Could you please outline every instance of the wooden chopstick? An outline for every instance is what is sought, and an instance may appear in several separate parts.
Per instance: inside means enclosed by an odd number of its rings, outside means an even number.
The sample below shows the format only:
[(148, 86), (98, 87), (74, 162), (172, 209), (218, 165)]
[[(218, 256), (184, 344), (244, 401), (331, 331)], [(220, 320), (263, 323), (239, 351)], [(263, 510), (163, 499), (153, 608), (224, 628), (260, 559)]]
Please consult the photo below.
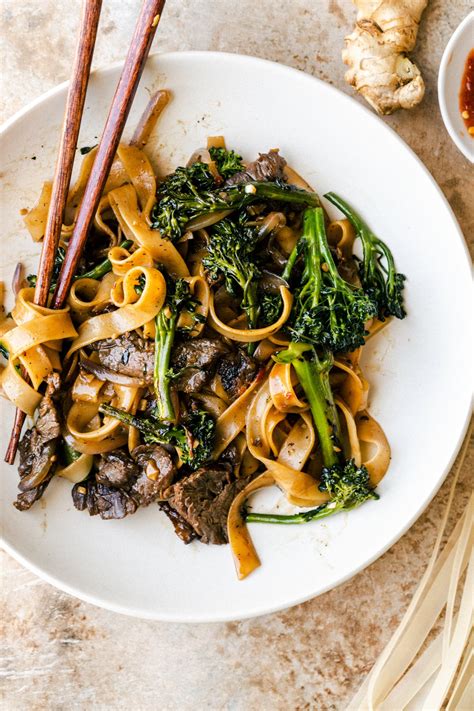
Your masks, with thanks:
[(67, 250), (58, 281), (52, 304), (53, 308), (61, 308), (66, 301), (71, 284), (88, 237), (88, 232), (94, 218), (108, 174), (110, 170), (137, 88), (144, 65), (166, 0), (144, 0), (132, 40), (107, 119), (98, 147), (94, 162), (77, 215), (76, 222)]
[[(66, 301), (73, 278), (86, 243), (89, 229), (92, 222), (126, 122), (163, 8), (166, 0), (144, 0), (129, 50), (99, 144), (92, 169), (76, 218), (76, 223), (67, 250), (51, 305), (53, 309), (61, 308)], [(13, 463), (25, 417), (24, 413), (17, 410), (13, 429), (5, 459), (9, 463)], [(49, 274), (51, 279), (55, 251), (54, 250)], [(45, 292), (49, 292), (50, 280)], [(77, 118), (79, 126), (82, 115)], [(61, 222), (64, 209), (64, 205), (61, 214)], [(89, 74), (88, 70), (86, 84)]]
[[(84, 0), (79, 34), (68, 93), (58, 154), (52, 189), (50, 204), (40, 258), (34, 297), (34, 302), (41, 306), (47, 305), (57, 247), (59, 242), (81, 122), (93, 53), (102, 4), (102, 0)], [(12, 432), (4, 461), (12, 464), (15, 458), (21, 431), (26, 417), (25, 413), (17, 408)], [(22, 370), (23, 378), (28, 379), (26, 371)]]

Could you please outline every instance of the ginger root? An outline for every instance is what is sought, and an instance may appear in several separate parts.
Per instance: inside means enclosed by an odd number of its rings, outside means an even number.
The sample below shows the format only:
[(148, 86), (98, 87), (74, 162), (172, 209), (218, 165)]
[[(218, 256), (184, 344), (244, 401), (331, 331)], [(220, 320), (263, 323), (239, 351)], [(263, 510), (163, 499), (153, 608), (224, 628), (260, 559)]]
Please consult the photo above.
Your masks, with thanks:
[(424, 82), (417, 66), (405, 55), (415, 47), (420, 18), (429, 0), (353, 0), (358, 10), (356, 26), (353, 32), (345, 38), (346, 47), (342, 53), (343, 62), (349, 66), (344, 78), (368, 101), (379, 114), (386, 115), (400, 108), (412, 108), (422, 101), (425, 89)]

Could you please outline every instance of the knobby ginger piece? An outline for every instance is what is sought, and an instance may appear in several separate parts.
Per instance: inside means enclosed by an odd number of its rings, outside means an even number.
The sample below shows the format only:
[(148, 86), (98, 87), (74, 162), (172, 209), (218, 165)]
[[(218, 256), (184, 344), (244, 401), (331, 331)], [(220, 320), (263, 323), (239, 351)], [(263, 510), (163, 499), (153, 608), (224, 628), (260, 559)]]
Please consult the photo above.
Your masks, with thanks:
[(405, 55), (414, 49), (420, 20), (428, 0), (353, 0), (358, 10), (356, 26), (353, 32), (345, 38), (346, 47), (342, 53), (342, 60), (350, 67), (345, 75), (346, 81), (356, 89), (373, 107), (379, 114), (386, 115), (400, 108), (410, 109), (420, 103), (424, 95), (425, 86), (418, 67)]

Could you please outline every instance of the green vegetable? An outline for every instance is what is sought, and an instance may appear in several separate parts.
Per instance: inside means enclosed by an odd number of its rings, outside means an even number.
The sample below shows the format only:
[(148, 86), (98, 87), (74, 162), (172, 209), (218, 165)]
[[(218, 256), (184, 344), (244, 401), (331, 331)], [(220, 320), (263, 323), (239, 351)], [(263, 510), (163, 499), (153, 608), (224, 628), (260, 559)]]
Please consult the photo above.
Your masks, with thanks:
[(207, 253), (203, 260), (203, 265), (213, 280), (223, 279), (226, 290), (231, 294), (240, 298), (242, 309), (247, 313), (248, 327), (252, 329), (257, 327), (259, 312), (257, 294), (260, 271), (254, 260), (254, 253), (257, 242), (257, 233), (255, 229), (247, 225), (244, 219), (235, 219), (227, 218), (220, 221), (209, 230), (209, 240), (207, 246)]
[(280, 294), (274, 294), (264, 293), (258, 295), (258, 300), (260, 312), (259, 313), (259, 320), (261, 325), (264, 326), (271, 325), (277, 321), (282, 311), (282, 300)]
[(1, 343), (0, 344), (0, 355), (7, 359), (9, 358), (9, 353), (6, 347)]
[(339, 421), (329, 378), (333, 357), (329, 351), (325, 351), (322, 357), (318, 357), (316, 350), (311, 346), (303, 343), (291, 343), (288, 349), (277, 354), (274, 358), (277, 362), (291, 363), (294, 369), (308, 401), (318, 436), (323, 462), (323, 466), (320, 479), (320, 490), (329, 494), (331, 498), (329, 502), (310, 511), (288, 516), (272, 514), (251, 513), (247, 515), (247, 522), (290, 523), (302, 523), (331, 515), (342, 510), (350, 510), (359, 506), (369, 499), (378, 499), (378, 494), (371, 488), (368, 471), (365, 466), (356, 466), (353, 459), (346, 460), (342, 454)]
[(219, 173), (225, 180), (235, 174), (244, 170), (244, 166), (242, 162), (242, 157), (232, 150), (227, 150), (223, 148), (212, 147), (208, 150), (212, 159), (216, 164)]
[(296, 290), (289, 330), (293, 341), (309, 343), (335, 351), (352, 351), (365, 343), (365, 323), (376, 314), (376, 308), (370, 297), (365, 294), (363, 290), (346, 282), (339, 273), (326, 238), (323, 209), (318, 207), (306, 210), (304, 216), (304, 230), (300, 241), (304, 267), (301, 286)]
[(363, 258), (359, 265), (359, 274), (362, 286), (367, 295), (377, 306), (377, 316), (382, 322), (390, 315), (402, 320), (406, 315), (403, 300), (403, 293), (405, 276), (397, 272), (392, 252), (386, 244), (374, 234), (358, 214), (342, 198), (331, 192), (324, 196), (341, 211), (351, 223), (362, 243)]
[[(74, 280), (88, 278), (98, 280), (100, 279), (112, 270), (112, 265), (109, 259), (106, 259), (95, 267), (90, 270), (89, 271), (74, 277)], [(124, 240), (119, 246), (123, 248), (127, 249), (134, 243), (130, 240)]]
[(70, 464), (77, 460), (82, 454), (76, 450), (63, 439), (61, 449), (64, 460), (66, 465)]
[(211, 414), (203, 410), (193, 410), (184, 419), (182, 424), (176, 425), (166, 424), (153, 417), (146, 417), (138, 415), (132, 415), (113, 407), (104, 404), (99, 408), (102, 413), (119, 419), (123, 423), (138, 429), (147, 443), (169, 444), (179, 449), (181, 460), (193, 470), (197, 469), (211, 458), (215, 439), (215, 421)]
[(188, 167), (180, 167), (165, 179), (158, 189), (157, 202), (152, 211), (152, 227), (160, 230), (163, 235), (173, 240), (179, 239), (184, 232), (188, 223), (192, 219), (230, 210), (240, 209), (258, 201), (275, 201), (300, 205), (319, 205), (319, 199), (316, 193), (312, 193), (287, 184), (281, 181), (269, 182), (250, 182), (227, 187), (221, 187), (215, 183), (214, 177), (206, 164), (198, 162)]
[(156, 330), (155, 336), (154, 387), (157, 400), (156, 409), (158, 421), (167, 422), (173, 422), (176, 418), (171, 393), (171, 385), (174, 375), (170, 368), (171, 353), (177, 329), (177, 324), (181, 312), (186, 311), (193, 314), (196, 321), (201, 321), (201, 315), (196, 312), (197, 302), (191, 293), (187, 282), (183, 279), (173, 280), (170, 276), (167, 280), (167, 292), (165, 304), (155, 318)]

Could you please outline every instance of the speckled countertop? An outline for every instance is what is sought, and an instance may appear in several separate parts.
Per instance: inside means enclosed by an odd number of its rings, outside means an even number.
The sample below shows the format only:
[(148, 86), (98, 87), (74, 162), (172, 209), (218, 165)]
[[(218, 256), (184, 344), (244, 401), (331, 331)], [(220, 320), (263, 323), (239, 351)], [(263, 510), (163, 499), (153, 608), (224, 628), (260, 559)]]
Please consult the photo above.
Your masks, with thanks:
[[(343, 710), (401, 618), (427, 561), (447, 496), (449, 479), (431, 505), (406, 535), (381, 558), (349, 582), (324, 595), (288, 611), (249, 621), (224, 624), (183, 625), (158, 623), (130, 619), (78, 601), (44, 583), (7, 556), (2, 556), (3, 709), (164, 709), (184, 711), (194, 709), (292, 709)], [(351, 29), (355, 12), (349, 0), (258, 0), (168, 0), (156, 43), (161, 50), (210, 49), (254, 54), (302, 69), (350, 93), (344, 81), (340, 53), (344, 35)], [(0, 120), (6, 119), (23, 105), (68, 77), (79, 11), (79, 0), (1, 0), (2, 74)], [(471, 0), (432, 0), (423, 18), (416, 55), (428, 85), (424, 103), (415, 110), (385, 119), (423, 160), (443, 190), (471, 244), (474, 232), (473, 169), (451, 142), (443, 126), (437, 105), (436, 80), (441, 54), (452, 32), (471, 7)], [(94, 66), (104, 66), (124, 57), (139, 4), (138, 0), (105, 0)], [(460, 511), (466, 502), (474, 455), (472, 448), (463, 468), (455, 510)]]

